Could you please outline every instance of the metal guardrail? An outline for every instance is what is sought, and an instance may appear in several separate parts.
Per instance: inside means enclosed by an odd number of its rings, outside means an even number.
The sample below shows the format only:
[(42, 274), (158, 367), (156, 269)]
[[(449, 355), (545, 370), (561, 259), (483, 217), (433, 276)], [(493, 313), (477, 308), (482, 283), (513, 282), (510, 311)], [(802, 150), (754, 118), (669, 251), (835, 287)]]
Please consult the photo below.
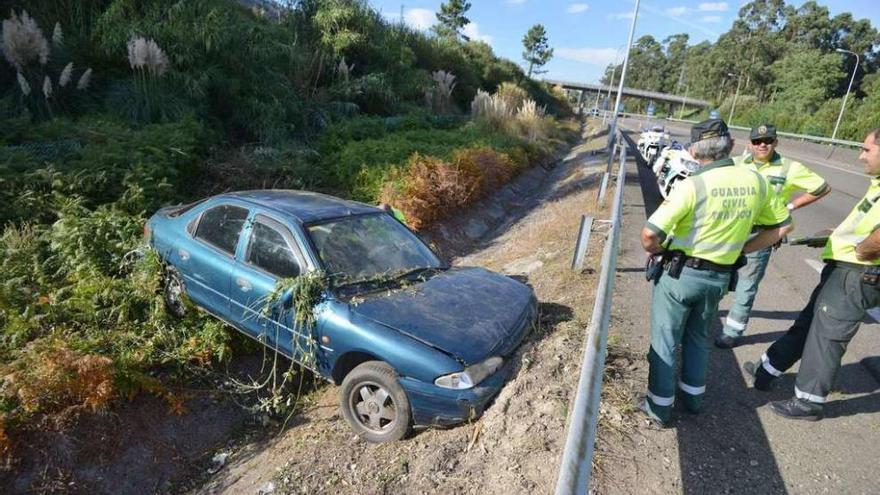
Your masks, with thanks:
[(618, 253), (622, 200), (625, 180), (626, 146), (621, 146), (617, 185), (610, 219), (611, 225), (604, 248), (598, 286), (585, 346), (584, 357), (573, 407), (569, 416), (566, 441), (555, 494), (560, 495), (586, 494), (589, 486), (598, 417), (613, 292)]
[[(820, 136), (804, 135), (780, 131), (776, 131), (778, 135), (807, 141), (811, 141), (826, 144), (840, 145), (860, 148), (863, 143), (854, 141), (835, 139)], [(694, 124), (698, 122), (697, 121), (686, 119), (667, 118), (665, 120)], [(750, 131), (752, 128), (728, 124), (728, 128), (744, 131)]]

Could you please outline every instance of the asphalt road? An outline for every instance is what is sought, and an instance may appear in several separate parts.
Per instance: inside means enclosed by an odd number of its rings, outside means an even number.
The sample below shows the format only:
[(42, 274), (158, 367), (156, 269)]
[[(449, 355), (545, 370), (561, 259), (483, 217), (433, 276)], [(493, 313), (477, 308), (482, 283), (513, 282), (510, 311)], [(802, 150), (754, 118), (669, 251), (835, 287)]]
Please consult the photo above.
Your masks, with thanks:
[[(876, 461), (880, 456), (880, 385), (860, 362), (863, 358), (880, 355), (879, 325), (872, 320), (864, 322), (858, 335), (851, 343), (826, 410), (827, 418), (815, 424), (780, 419), (767, 409), (766, 402), (792, 397), (796, 367), (783, 377), (772, 392), (762, 393), (748, 387), (741, 366), (744, 361), (758, 359), (767, 347), (786, 330), (806, 302), (819, 277), (818, 249), (785, 245), (774, 253), (759, 292), (744, 344), (732, 351), (712, 349), (705, 411), (697, 417), (679, 412), (675, 429), (645, 432), (646, 446), (635, 454), (652, 493), (721, 493), (877, 493)], [(868, 188), (869, 178), (862, 173), (855, 150), (835, 152), (834, 158), (827, 158), (828, 148), (781, 139), (780, 152), (804, 163), (826, 179), (834, 190), (829, 197), (794, 213), (797, 237), (838, 225)], [(620, 322), (616, 331), (628, 337), (633, 347), (649, 349), (649, 329), (650, 288), (640, 271), (645, 257), (637, 235), (646, 220), (634, 169), (628, 174), (625, 198), (624, 224), (614, 314)], [(687, 142), (688, 126), (664, 123), (674, 136)], [(637, 131), (644, 122), (625, 118), (620, 127)], [(731, 297), (726, 296), (715, 331), (719, 331)], [(748, 136), (737, 131), (733, 135), (743, 144)], [(670, 459), (678, 457), (678, 466), (670, 466)], [(743, 152), (740, 143), (734, 153)]]

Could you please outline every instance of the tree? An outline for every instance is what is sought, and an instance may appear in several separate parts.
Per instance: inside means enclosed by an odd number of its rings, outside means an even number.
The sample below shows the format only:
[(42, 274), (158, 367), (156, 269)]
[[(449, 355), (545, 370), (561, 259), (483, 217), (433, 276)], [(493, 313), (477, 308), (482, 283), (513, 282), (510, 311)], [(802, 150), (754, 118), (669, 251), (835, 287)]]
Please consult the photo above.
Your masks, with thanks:
[(439, 22), (433, 29), (438, 36), (456, 39), (460, 38), (469, 41), (469, 38), (460, 32), (471, 21), (465, 15), (471, 6), (470, 2), (463, 0), (449, 0), (441, 5), (440, 11), (436, 13), (436, 17)]
[(548, 39), (545, 28), (542, 24), (534, 24), (528, 31), (522, 40), (525, 50), (522, 57), (530, 64), (526, 75), (529, 77), (534, 73), (538, 74), (544, 71), (534, 70), (543, 66), (553, 57), (553, 49), (549, 46)]

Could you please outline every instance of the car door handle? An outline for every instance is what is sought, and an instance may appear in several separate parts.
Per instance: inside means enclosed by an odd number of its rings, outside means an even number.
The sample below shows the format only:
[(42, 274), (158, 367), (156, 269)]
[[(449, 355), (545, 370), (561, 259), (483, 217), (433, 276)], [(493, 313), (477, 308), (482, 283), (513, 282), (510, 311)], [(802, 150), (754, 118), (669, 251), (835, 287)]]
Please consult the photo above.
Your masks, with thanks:
[(236, 284), (243, 292), (247, 292), (251, 290), (252, 286), (250, 282), (243, 278), (237, 276), (236, 280)]

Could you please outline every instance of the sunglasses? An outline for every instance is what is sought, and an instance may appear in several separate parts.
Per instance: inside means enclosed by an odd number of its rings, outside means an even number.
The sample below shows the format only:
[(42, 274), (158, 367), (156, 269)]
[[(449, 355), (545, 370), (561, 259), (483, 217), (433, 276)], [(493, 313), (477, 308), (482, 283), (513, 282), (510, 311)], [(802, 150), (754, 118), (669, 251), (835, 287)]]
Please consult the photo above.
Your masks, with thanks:
[(758, 146), (759, 144), (771, 145), (775, 142), (775, 138), (764, 138), (762, 139), (755, 139), (751, 140), (752, 145)]

